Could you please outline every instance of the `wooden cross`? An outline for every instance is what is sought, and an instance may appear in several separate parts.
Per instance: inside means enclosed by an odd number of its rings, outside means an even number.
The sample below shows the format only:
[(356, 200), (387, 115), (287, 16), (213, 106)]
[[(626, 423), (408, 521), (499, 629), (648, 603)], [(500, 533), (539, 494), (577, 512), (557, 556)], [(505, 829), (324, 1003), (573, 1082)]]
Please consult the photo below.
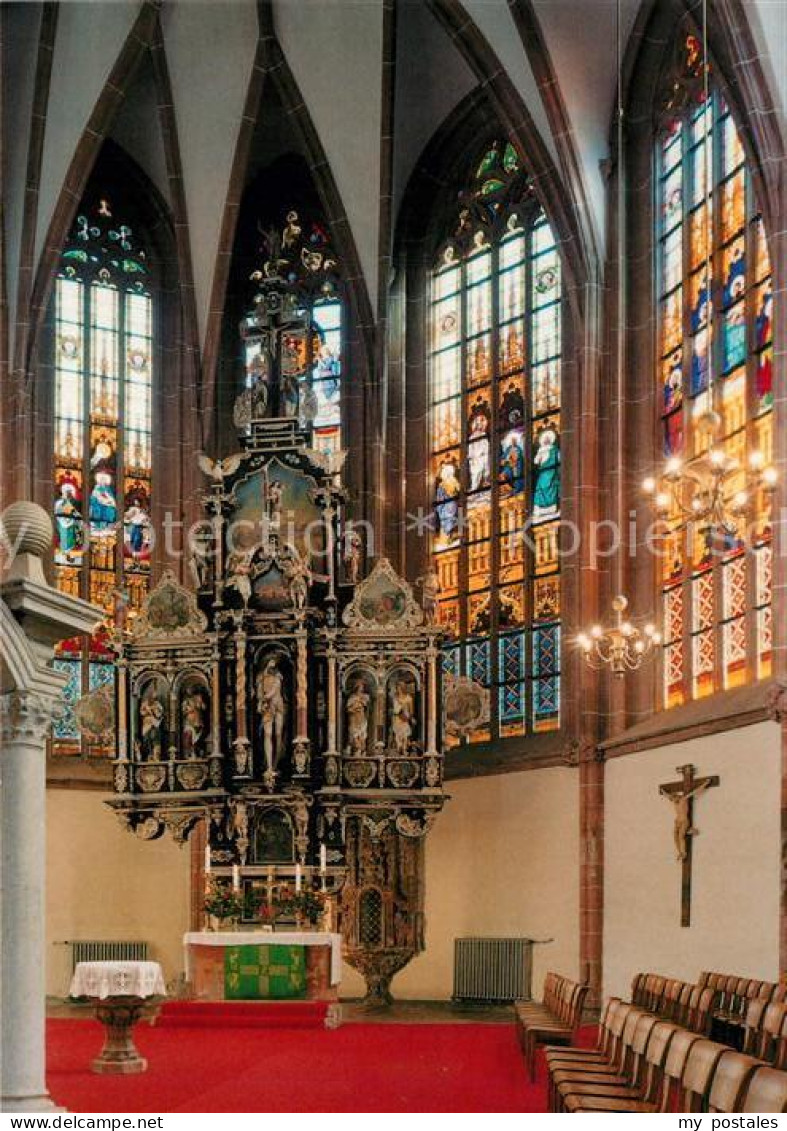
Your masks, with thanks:
[(681, 777), (680, 781), (668, 783), (659, 786), (660, 794), (668, 798), (675, 808), (674, 841), (677, 857), (682, 866), (681, 897), (681, 927), (690, 927), (691, 907), (692, 853), (692, 838), (698, 831), (693, 825), (694, 811), (694, 799), (707, 789), (721, 784), (717, 775), (695, 778), (695, 765), (688, 764), (676, 768)]

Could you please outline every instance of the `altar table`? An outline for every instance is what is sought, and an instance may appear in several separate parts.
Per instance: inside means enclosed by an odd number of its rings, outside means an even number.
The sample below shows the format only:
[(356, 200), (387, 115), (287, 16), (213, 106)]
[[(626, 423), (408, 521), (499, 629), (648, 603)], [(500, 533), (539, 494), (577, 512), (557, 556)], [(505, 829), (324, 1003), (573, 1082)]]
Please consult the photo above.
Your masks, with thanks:
[(337, 1000), (342, 967), (340, 934), (313, 931), (271, 932), (250, 931), (186, 932), (184, 939), (186, 979), (192, 983), (195, 999), (207, 1001), (246, 1000)]
[(104, 1025), (105, 1033), (104, 1046), (100, 1054), (92, 1063), (92, 1070), (97, 1073), (132, 1074), (146, 1071), (147, 1062), (138, 1052), (133, 1041), (133, 1027), (149, 1008), (148, 999), (166, 996), (166, 986), (161, 967), (157, 962), (141, 961), (97, 961), (77, 963), (69, 991), (72, 997), (91, 997), (96, 1003), (96, 1017)]

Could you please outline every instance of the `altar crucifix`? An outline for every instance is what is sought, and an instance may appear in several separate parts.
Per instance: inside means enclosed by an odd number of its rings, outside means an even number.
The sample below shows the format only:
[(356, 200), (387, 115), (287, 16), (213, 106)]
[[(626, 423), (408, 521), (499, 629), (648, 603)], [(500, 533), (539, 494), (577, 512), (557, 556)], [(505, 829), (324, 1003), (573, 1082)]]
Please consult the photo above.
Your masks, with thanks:
[(674, 807), (674, 842), (677, 858), (682, 866), (681, 895), (681, 927), (690, 927), (691, 909), (692, 849), (692, 838), (699, 832), (694, 826), (694, 799), (710, 788), (720, 785), (720, 779), (716, 775), (699, 778), (695, 777), (695, 767), (692, 763), (675, 768), (681, 776), (680, 781), (659, 785), (659, 793), (670, 801)]

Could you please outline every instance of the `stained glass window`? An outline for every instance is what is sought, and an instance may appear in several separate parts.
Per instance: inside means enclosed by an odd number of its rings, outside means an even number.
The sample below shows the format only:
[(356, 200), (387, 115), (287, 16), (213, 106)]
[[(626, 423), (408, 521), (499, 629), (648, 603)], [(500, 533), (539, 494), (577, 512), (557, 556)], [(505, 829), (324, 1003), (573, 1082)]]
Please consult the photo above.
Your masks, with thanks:
[(433, 513), (432, 559), (440, 581), (439, 620), (445, 632), (444, 669), (449, 675), (470, 677), (491, 689), (491, 729), (473, 734), (474, 743), (557, 729), (560, 721), (560, 569), (557, 540), (561, 500), (561, 266), (552, 229), (534, 197), (531, 185), (513, 145), (497, 141), (480, 154), (467, 191), (461, 195), (457, 230), (442, 247), (430, 279), (429, 320), (431, 483)]
[[(130, 227), (114, 216), (109, 202), (101, 199), (95, 208), (80, 212), (63, 253), (54, 295), (55, 450), (54, 463), (55, 580), (59, 589), (88, 600), (106, 610), (109, 622), (138, 610), (149, 585), (152, 538), (151, 519), (151, 423), (153, 364), (153, 307), (147, 263)], [(81, 695), (113, 679), (113, 657), (108, 648), (106, 627), (89, 639), (75, 638), (59, 645), (55, 666), (67, 674), (65, 703), (52, 733), (55, 753), (81, 753), (82, 745), (73, 710)]]
[[(708, 450), (708, 430), (702, 426), (707, 409), (709, 376), (714, 374), (721, 427), (717, 446), (739, 461), (743, 488), (746, 464), (755, 450), (770, 463), (772, 444), (772, 288), (769, 255), (738, 130), (722, 95), (711, 87), (709, 98), (696, 87), (685, 95), (677, 112), (672, 106), (657, 145), (659, 207), (657, 219), (660, 341), (658, 383), (664, 455), (690, 462)], [(707, 530), (680, 531), (677, 520), (666, 542), (662, 566), (662, 592), (665, 633), (664, 698), (669, 707), (768, 675), (771, 662), (771, 521), (767, 494), (757, 497), (746, 549), (743, 539), (729, 538), (718, 554)], [(691, 36), (685, 44), (696, 78), (702, 70)]]

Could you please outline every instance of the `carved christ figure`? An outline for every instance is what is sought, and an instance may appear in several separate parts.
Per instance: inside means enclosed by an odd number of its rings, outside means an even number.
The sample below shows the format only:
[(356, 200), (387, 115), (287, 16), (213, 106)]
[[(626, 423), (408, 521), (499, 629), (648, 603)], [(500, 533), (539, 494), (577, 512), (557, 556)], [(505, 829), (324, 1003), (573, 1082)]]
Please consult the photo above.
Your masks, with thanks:
[(673, 837), (678, 861), (682, 862), (686, 860), (688, 855), (688, 838), (696, 834), (698, 830), (691, 825), (691, 802), (694, 797), (698, 796), (712, 784), (708, 779), (687, 790), (671, 792), (664, 787), (660, 787), (660, 793), (667, 798), (673, 804), (675, 811)]
[(392, 744), (395, 752), (400, 755), (407, 755), (413, 730), (414, 708), (414, 696), (410, 685), (405, 679), (397, 679), (390, 693), (391, 711), (391, 732)]
[(434, 567), (430, 567), (424, 575), (417, 580), (422, 587), (422, 607), (424, 612), (426, 625), (437, 625), (439, 600), (441, 592), (441, 586), (439, 576)]
[(366, 753), (368, 741), (369, 717), (369, 709), (371, 698), (362, 679), (358, 679), (355, 683), (353, 690), (346, 702), (348, 729), (348, 744), (351, 755), (363, 757)]
[(284, 679), (276, 657), (267, 660), (256, 681), (256, 698), (262, 721), (263, 742), (266, 770), (273, 771), (280, 760), (283, 750), (288, 706), (284, 686)]

